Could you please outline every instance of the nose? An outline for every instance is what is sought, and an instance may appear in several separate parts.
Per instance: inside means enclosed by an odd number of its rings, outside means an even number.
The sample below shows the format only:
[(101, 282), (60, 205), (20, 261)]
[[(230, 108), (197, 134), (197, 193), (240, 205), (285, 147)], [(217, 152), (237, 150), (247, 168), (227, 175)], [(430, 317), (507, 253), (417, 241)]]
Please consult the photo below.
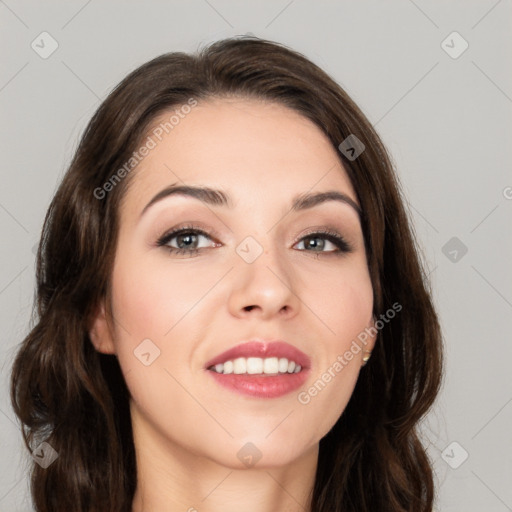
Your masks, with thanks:
[(278, 254), (278, 250), (265, 250), (255, 261), (249, 263), (240, 258), (237, 261), (231, 277), (231, 288), (228, 301), (229, 310), (232, 315), (241, 318), (246, 318), (257, 316), (261, 319), (270, 319), (276, 316), (288, 319), (294, 317), (299, 311), (302, 302), (297, 294), (297, 284), (293, 274), (293, 270), (286, 263), (283, 255)]

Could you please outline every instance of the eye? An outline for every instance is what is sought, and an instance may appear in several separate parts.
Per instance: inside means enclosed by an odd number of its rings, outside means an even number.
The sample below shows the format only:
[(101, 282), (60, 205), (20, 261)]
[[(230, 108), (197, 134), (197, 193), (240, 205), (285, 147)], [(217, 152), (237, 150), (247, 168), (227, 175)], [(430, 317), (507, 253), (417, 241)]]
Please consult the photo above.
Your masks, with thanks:
[(304, 250), (307, 252), (323, 253), (327, 253), (331, 255), (336, 254), (352, 252), (352, 248), (340, 234), (335, 231), (325, 230), (320, 230), (309, 233), (301, 238), (298, 243), (299, 249)]
[(212, 240), (211, 236), (208, 233), (201, 229), (193, 226), (182, 226), (162, 235), (157, 242), (157, 246), (164, 246), (171, 254), (180, 255), (187, 255), (192, 256), (197, 254), (206, 248), (220, 245), (215, 242), (207, 243), (201, 245), (201, 240)]
[[(202, 229), (192, 225), (188, 225), (178, 227), (162, 235), (157, 241), (157, 246), (163, 247), (169, 252), (174, 255), (179, 255), (194, 256), (209, 248), (213, 248), (222, 245), (213, 240), (211, 235)], [(301, 238), (295, 245), (300, 251), (331, 256), (337, 256), (354, 251), (352, 248), (338, 232), (331, 230), (314, 230)]]

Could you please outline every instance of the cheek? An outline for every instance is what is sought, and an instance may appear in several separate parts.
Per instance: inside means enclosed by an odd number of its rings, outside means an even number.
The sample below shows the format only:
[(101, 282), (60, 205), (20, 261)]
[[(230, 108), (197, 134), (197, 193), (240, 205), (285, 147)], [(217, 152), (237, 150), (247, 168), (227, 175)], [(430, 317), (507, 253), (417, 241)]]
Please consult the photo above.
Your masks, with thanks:
[(194, 271), (193, 275), (178, 264), (171, 265), (162, 254), (149, 257), (146, 255), (136, 256), (136, 251), (129, 252), (131, 257), (117, 260), (113, 273), (113, 311), (116, 322), (116, 336), (114, 341), (119, 361), (132, 396), (141, 408), (154, 402), (163, 385), (168, 391), (178, 395), (182, 392), (166, 371), (170, 372), (180, 380), (187, 371), (192, 344), (202, 326), (198, 312), (209, 314), (201, 300), (214, 285), (218, 278), (211, 269)]
[(114, 267), (113, 283), (115, 311), (126, 330), (136, 338), (162, 338), (180, 321), (190, 313), (198, 302), (215, 283), (218, 278), (211, 270), (195, 270), (193, 276), (180, 265), (167, 261), (164, 254), (157, 254), (148, 259), (145, 255), (139, 257), (140, 265), (135, 257), (130, 260), (120, 261), (118, 265)]
[[(187, 343), (178, 343), (187, 334), (191, 315), (187, 316), (204, 292), (198, 280), (191, 280), (183, 270), (165, 265), (165, 258), (147, 260), (142, 264), (143, 257), (137, 258), (133, 252), (131, 257), (118, 261), (114, 267), (112, 284), (114, 313), (117, 322), (115, 343), (117, 355), (132, 399), (137, 411), (137, 418), (148, 418), (153, 427), (168, 435), (169, 425), (176, 425), (176, 409), (186, 412), (187, 421), (182, 425), (201, 425), (205, 412), (191, 406), (189, 397), (178, 383), (182, 381), (186, 366), (182, 362), (188, 359)], [(188, 434), (185, 427), (178, 437), (187, 438)]]
[(323, 325), (322, 329), (323, 333), (322, 341), (326, 349), (331, 355), (338, 351), (345, 351), (355, 337), (367, 327), (371, 325), (373, 309), (373, 289), (371, 281), (366, 265), (362, 262), (358, 262), (358, 264), (348, 267), (342, 272), (316, 276), (315, 287), (308, 283), (308, 305), (312, 311)]
[(310, 295), (311, 308), (323, 323), (323, 335), (319, 341), (323, 344), (323, 349), (319, 354), (315, 370), (308, 387), (301, 391), (296, 399), (307, 415), (317, 418), (317, 431), (322, 437), (329, 431), (345, 409), (349, 401), (357, 381), (361, 367), (361, 357), (364, 346), (358, 338), (371, 324), (373, 308), (373, 288), (366, 267), (361, 265), (344, 274), (338, 279), (320, 280), (319, 284), (323, 284), (322, 288), (316, 288), (316, 292)]

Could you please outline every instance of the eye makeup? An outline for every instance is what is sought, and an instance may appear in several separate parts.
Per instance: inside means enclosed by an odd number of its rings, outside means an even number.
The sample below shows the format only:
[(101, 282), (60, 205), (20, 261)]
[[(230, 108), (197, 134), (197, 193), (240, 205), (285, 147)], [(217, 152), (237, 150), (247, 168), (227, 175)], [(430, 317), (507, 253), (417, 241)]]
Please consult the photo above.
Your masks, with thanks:
[[(171, 255), (193, 257), (207, 250), (213, 249), (222, 245), (218, 240), (218, 235), (212, 230), (206, 230), (192, 223), (186, 223), (171, 229), (160, 236), (156, 242), (156, 246), (165, 248)], [(294, 246), (304, 243), (304, 249), (295, 249), (305, 252), (309, 252), (319, 256), (320, 254), (331, 257), (353, 252), (353, 248), (339, 232), (331, 228), (325, 227), (311, 228), (294, 241)], [(201, 238), (210, 240), (212, 242), (210, 246), (197, 247)], [(324, 249), (330, 243), (336, 249), (332, 250), (316, 250), (317, 248)], [(320, 239), (321, 243), (317, 243)]]

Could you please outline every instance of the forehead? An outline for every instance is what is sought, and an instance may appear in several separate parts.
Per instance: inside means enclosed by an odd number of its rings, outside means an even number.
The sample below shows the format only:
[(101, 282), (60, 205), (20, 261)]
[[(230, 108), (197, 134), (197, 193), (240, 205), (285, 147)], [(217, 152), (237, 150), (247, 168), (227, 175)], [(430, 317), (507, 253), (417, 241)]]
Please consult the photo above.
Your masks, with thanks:
[(173, 120), (174, 124), (168, 123), (177, 106), (156, 118), (147, 134), (154, 141), (154, 147), (136, 168), (124, 201), (141, 209), (149, 197), (171, 183), (200, 184), (225, 190), (235, 198), (250, 195), (264, 200), (272, 192), (284, 197), (306, 192), (336, 188), (344, 192), (357, 203), (356, 195), (335, 149), (325, 134), (311, 121), (299, 113), (280, 104), (251, 99), (215, 99), (198, 103), (189, 113)]

